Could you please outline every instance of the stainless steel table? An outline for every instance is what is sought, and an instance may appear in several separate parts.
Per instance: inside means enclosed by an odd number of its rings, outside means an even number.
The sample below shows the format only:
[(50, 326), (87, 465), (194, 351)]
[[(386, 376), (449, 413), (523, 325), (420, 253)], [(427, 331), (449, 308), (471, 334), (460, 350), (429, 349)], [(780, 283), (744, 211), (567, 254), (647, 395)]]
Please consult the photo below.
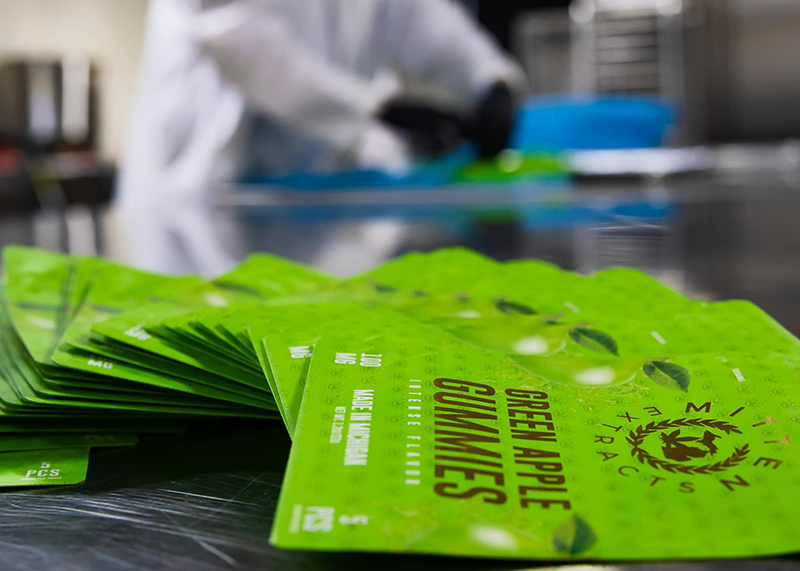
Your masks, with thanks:
[[(171, 569), (199, 571), (236, 570), (336, 570), (415, 569), (518, 570), (558, 566), (520, 561), (486, 560), (364, 554), (335, 554), (281, 551), (269, 546), (268, 537), (290, 441), (281, 425), (249, 422), (195, 425), (186, 436), (167, 439), (152, 438), (129, 450), (103, 450), (93, 454), (88, 483), (68, 489), (32, 490), (0, 494), (0, 566), (4, 571), (37, 569), (114, 571)], [(566, 570), (685, 571), (784, 571), (800, 569), (800, 559), (782, 558), (770, 560), (697, 562), (666, 564), (577, 565), (558, 567)]]

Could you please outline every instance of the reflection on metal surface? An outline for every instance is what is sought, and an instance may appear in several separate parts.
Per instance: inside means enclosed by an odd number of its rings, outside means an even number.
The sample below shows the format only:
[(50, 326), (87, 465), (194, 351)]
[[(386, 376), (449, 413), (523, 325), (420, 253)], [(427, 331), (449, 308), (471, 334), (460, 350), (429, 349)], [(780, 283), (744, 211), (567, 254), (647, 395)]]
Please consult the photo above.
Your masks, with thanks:
[(540, 568), (536, 571), (622, 571), (622, 568), (616, 566), (600, 565), (568, 565), (566, 566)]
[(797, 565), (790, 560), (739, 562), (712, 562), (693, 564), (557, 565), (515, 561), (367, 554), (340, 554), (279, 551), (269, 545), (268, 539), (289, 444), (282, 424), (247, 422), (197, 425), (185, 436), (145, 440), (140, 446), (124, 450), (109, 449), (93, 456), (88, 483), (68, 489), (33, 490), (0, 494), (0, 567), (5, 571), (40, 569), (74, 571), (160, 570), (167, 569), (200, 571), (237, 570), (396, 570), (413, 568), (417, 571), (445, 569), (473, 570), (644, 571), (787, 571)]
[(93, 455), (87, 484), (67, 489), (28, 490), (0, 495), (0, 551), (3, 569), (29, 569), (41, 566), (51, 569), (157, 569), (164, 568), (223, 569), (269, 558), (268, 532), (279, 488), (288, 444), (279, 424), (249, 424), (241, 426), (210, 425), (197, 427), (193, 433), (181, 438), (153, 438), (130, 450), (105, 450)]
[(658, 278), (669, 281), (671, 286), (682, 290), (680, 281), (676, 282), (676, 277), (681, 275), (679, 264), (678, 246), (675, 228), (670, 225), (668, 220), (662, 220), (654, 223), (640, 224), (610, 224), (576, 228), (576, 267), (581, 273), (591, 274), (606, 268), (617, 266), (638, 268)]
[[(164, 482), (155, 487), (123, 489), (98, 495), (90, 494), (29, 495), (21, 496), (5, 495), (0, 498), (4, 546), (2, 551), (5, 568), (29, 569), (46, 557), (51, 561), (50, 568), (68, 568), (69, 559), (105, 560), (108, 568), (128, 566), (133, 568), (156, 569), (165, 560), (189, 557), (198, 547), (215, 559), (228, 563), (235, 562), (240, 551), (255, 555), (267, 553), (268, 514), (263, 505), (275, 502), (278, 486), (275, 473), (271, 478), (262, 473), (235, 475), (221, 475)], [(199, 562), (195, 569), (219, 567)], [(192, 559), (203, 559), (207, 555), (194, 553)], [(78, 562), (73, 568), (83, 568)]]
[(399, 190), (378, 189), (298, 191), (280, 187), (257, 185), (229, 185), (221, 187), (217, 206), (230, 208), (249, 207), (314, 206), (337, 207), (357, 205), (385, 207), (396, 205), (449, 205), (469, 208), (545, 201), (554, 194), (567, 189), (566, 184), (520, 184), (516, 185), (481, 186), (469, 185), (440, 188), (411, 188)]

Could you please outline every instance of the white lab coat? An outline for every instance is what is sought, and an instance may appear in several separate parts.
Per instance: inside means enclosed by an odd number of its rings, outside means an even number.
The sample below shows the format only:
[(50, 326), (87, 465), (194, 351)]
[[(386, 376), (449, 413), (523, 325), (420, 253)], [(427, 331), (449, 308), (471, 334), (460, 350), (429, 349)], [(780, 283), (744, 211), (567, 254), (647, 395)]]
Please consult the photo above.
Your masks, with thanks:
[[(216, 225), (213, 190), (218, 183), (235, 179), (245, 165), (271, 171), (335, 169), (346, 165), (396, 169), (408, 164), (407, 148), (400, 137), (374, 120), (374, 114), (390, 95), (382, 78), (387, 71), (417, 86), (430, 87), (456, 107), (473, 106), (489, 86), (499, 80), (518, 81), (518, 70), (460, 7), (447, 0), (151, 0), (138, 94), (118, 189), (118, 204), (129, 238), (133, 263), (155, 271), (198, 271), (210, 276), (233, 264), (226, 241), (233, 233)], [(258, 146), (247, 140), (254, 123), (260, 125)]]

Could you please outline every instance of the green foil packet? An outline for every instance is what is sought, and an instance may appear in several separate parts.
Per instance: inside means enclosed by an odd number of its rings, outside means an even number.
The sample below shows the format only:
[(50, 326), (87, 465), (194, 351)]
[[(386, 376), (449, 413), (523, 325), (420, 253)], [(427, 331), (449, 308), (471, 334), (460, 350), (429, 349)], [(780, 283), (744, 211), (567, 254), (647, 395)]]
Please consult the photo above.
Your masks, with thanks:
[[(281, 548), (341, 551), (376, 551), (552, 560), (645, 560), (767, 556), (792, 552), (800, 548), (793, 498), (800, 497), (799, 452), (790, 444), (800, 437), (800, 355), (770, 352), (695, 353), (662, 359), (644, 359), (629, 379), (614, 385), (567, 384), (532, 374), (502, 353), (481, 351), (434, 327), (399, 318), (370, 322), (316, 342), (271, 540)], [(581, 362), (576, 356), (574, 369), (580, 372)]]
[(0, 453), (0, 487), (17, 487), (63, 485), (79, 484), (85, 481), (88, 467), (90, 448), (81, 448), (46, 450), (32, 450)]

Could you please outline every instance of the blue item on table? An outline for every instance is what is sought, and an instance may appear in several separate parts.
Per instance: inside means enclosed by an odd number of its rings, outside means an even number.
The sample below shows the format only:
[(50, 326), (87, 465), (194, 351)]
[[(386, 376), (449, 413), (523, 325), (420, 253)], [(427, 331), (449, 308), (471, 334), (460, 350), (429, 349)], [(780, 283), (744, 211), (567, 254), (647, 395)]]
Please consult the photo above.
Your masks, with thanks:
[(519, 111), (510, 146), (523, 152), (602, 149), (624, 149), (656, 147), (661, 145), (669, 129), (676, 122), (677, 112), (674, 105), (655, 98), (639, 97), (557, 97), (542, 99), (530, 99)]
[(301, 191), (356, 189), (370, 189), (377, 190), (383, 188), (420, 187), (428, 188), (442, 186), (451, 183), (459, 171), (476, 160), (478, 151), (471, 145), (463, 145), (442, 157), (424, 164), (408, 173), (401, 175), (393, 175), (379, 170), (352, 170), (321, 174), (305, 173), (297, 173), (280, 176), (251, 176), (244, 179), (247, 183), (281, 187)]

